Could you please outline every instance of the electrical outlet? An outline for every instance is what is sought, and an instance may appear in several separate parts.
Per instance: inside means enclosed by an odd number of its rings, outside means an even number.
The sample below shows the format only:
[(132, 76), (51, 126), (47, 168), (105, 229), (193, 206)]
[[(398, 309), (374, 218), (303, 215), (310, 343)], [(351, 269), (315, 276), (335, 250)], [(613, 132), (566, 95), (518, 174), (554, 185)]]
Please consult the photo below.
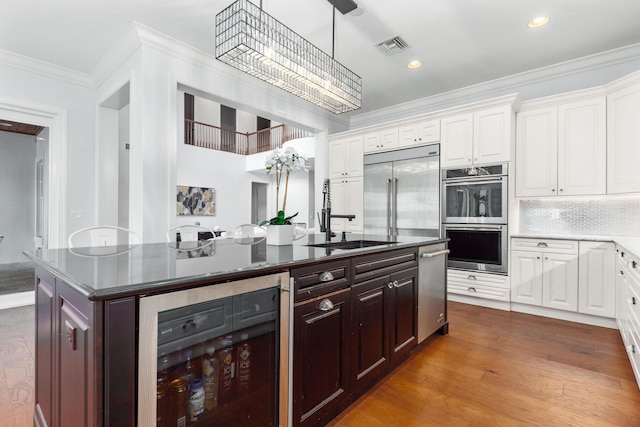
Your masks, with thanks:
[(551, 219), (559, 219), (560, 210), (558, 209), (551, 209)]

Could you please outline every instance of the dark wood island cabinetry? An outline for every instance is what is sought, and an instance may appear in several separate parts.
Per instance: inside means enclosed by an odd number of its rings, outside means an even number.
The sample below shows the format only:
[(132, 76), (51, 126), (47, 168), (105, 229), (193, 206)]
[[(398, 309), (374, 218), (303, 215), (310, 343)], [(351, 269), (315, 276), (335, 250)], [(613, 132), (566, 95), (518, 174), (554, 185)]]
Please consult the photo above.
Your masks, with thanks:
[(36, 264), (36, 365), (34, 423), (37, 427), (141, 425), (141, 402), (155, 401), (149, 386), (139, 383), (142, 373), (156, 372), (158, 360), (139, 360), (142, 343), (158, 330), (141, 316), (141, 300), (150, 297), (211, 289), (232, 288), (234, 283), (283, 273), (294, 278), (290, 283), (282, 283), (282, 292), (288, 292), (278, 307), (292, 319), (279, 322), (288, 328), (278, 333), (280, 346), (279, 395), (276, 419), (278, 425), (316, 426), (325, 424), (406, 357), (417, 342), (417, 251), (419, 246), (442, 243), (442, 239), (409, 238), (377, 247), (342, 250), (309, 247), (304, 243), (313, 243), (313, 235), (286, 249), (266, 245), (260, 250), (228, 240), (216, 241), (209, 253), (194, 258), (164, 244), (142, 244), (111, 257), (79, 255), (68, 249), (43, 250), (27, 254)]

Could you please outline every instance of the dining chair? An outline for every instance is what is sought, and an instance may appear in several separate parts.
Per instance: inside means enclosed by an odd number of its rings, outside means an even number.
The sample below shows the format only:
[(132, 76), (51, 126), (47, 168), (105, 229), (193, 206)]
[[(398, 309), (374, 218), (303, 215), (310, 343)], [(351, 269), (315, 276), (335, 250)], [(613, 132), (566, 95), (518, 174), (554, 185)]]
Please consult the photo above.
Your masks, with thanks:
[(125, 245), (136, 245), (141, 243), (141, 238), (136, 232), (122, 227), (114, 226), (93, 226), (80, 229), (69, 235), (68, 240), (68, 244), (69, 248), (108, 246)]
[(197, 249), (208, 245), (212, 243), (215, 237), (213, 231), (203, 226), (197, 224), (195, 225), (182, 225), (171, 228), (167, 231), (167, 241), (171, 246), (182, 249)]

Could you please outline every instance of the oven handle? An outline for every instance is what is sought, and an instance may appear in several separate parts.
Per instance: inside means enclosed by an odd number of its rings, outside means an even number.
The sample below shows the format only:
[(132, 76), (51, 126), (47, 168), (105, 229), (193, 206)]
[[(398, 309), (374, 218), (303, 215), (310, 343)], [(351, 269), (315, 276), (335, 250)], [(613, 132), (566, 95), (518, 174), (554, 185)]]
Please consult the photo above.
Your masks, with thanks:
[(481, 230), (502, 230), (506, 225), (487, 225), (475, 226), (471, 224), (444, 224), (444, 229), (458, 229)]
[(458, 185), (462, 183), (470, 185), (489, 183), (502, 183), (504, 177), (500, 176), (498, 177), (476, 178), (477, 179), (467, 177), (451, 179), (443, 180), (443, 184), (446, 186), (451, 185)]

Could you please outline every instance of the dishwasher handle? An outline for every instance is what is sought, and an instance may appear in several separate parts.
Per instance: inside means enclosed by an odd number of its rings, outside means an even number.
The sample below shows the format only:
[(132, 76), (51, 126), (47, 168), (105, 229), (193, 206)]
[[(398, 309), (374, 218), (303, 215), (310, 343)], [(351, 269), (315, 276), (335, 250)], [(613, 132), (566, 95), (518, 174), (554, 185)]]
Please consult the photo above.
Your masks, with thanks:
[(450, 251), (449, 249), (445, 249), (443, 250), (432, 252), (427, 252), (420, 254), (420, 257), (423, 258), (432, 258), (438, 256), (445, 255), (450, 253)]

